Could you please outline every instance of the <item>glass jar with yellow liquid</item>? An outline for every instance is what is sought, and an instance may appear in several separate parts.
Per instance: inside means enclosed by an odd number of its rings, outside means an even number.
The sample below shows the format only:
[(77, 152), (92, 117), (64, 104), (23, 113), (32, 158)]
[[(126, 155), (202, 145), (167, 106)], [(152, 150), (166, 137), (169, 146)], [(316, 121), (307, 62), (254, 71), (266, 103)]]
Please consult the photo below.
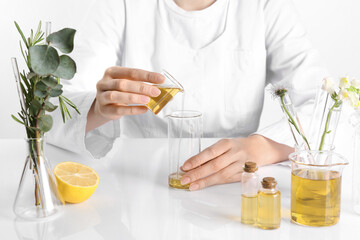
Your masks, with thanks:
[(158, 87), (159, 88), (161, 92), (159, 96), (155, 97), (151, 97), (149, 102), (146, 105), (155, 115), (159, 113), (165, 106), (165, 105), (173, 99), (178, 92), (184, 92), (184, 89), (182, 85), (172, 76), (167, 72), (164, 69), (162, 73), (165, 77), (165, 81), (163, 84), (157, 85), (153, 85)]
[(274, 178), (270, 177), (266, 177), (261, 181), (262, 186), (258, 194), (258, 210), (257, 227), (264, 229), (276, 229), (280, 227), (281, 217), (281, 196), (280, 191), (276, 189), (277, 183)]
[(339, 220), (340, 216), (341, 188), (341, 178), (343, 167), (347, 165), (348, 161), (342, 156), (331, 151), (301, 151), (290, 154), (289, 158), (292, 166), (291, 183), (291, 221), (300, 225), (315, 226), (328, 226), (336, 224)]
[(257, 198), (259, 187), (259, 178), (257, 172), (258, 168), (256, 162), (245, 162), (243, 169), (242, 177), (241, 181), (242, 185), (241, 206), (241, 223), (253, 225), (256, 224), (257, 216), (257, 210), (258, 206), (257, 204), (258, 198)]

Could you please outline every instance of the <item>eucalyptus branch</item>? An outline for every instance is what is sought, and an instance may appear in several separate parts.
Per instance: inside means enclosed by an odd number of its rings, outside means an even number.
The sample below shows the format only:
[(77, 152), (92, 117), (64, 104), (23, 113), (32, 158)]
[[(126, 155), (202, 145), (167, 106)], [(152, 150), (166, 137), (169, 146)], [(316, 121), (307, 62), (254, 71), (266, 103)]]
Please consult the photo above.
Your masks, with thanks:
[[(72, 79), (76, 71), (76, 65), (73, 59), (66, 54), (72, 53), (74, 40), (75, 29), (65, 28), (57, 32), (50, 34), (44, 38), (45, 33), (41, 30), (42, 25), (40, 21), (36, 31), (31, 30), (27, 39), (19, 26), (15, 21), (15, 25), (21, 37), (20, 46), (21, 53), (28, 68), (27, 72), (23, 71), (19, 75), (20, 88), (24, 99), (24, 106), (18, 114), (20, 119), (12, 115), (12, 118), (17, 122), (25, 126), (29, 138), (41, 137), (52, 128), (53, 120), (51, 116), (45, 113), (54, 111), (57, 107), (50, 102), (50, 98), (58, 97), (62, 117), (64, 122), (71, 117), (67, 105), (75, 109), (76, 112), (80, 114), (75, 105), (67, 98), (62, 95), (63, 91), (60, 79), (64, 79), (68, 80)], [(59, 55), (58, 51), (65, 54)]]

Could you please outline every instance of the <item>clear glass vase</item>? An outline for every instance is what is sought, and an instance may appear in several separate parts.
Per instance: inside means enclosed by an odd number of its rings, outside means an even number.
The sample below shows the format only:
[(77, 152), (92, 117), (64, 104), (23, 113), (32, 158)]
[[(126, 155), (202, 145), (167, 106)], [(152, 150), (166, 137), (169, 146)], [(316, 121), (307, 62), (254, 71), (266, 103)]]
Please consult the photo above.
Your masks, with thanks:
[(33, 138), (31, 139), (26, 139), (28, 147), (28, 155), (26, 159), (20, 182), (13, 207), (14, 212), (18, 217), (30, 220), (39, 220), (54, 216), (61, 211), (60, 207), (64, 203), (58, 191), (56, 181), (51, 167), (48, 161), (44, 155), (43, 146), (43, 138)]
[(350, 118), (350, 122), (353, 128), (354, 137), (353, 146), (353, 171), (352, 186), (353, 184), (352, 191), (352, 199), (353, 207), (354, 211), (358, 214), (360, 214), (360, 147), (359, 149), (360, 143), (360, 109), (352, 114)]

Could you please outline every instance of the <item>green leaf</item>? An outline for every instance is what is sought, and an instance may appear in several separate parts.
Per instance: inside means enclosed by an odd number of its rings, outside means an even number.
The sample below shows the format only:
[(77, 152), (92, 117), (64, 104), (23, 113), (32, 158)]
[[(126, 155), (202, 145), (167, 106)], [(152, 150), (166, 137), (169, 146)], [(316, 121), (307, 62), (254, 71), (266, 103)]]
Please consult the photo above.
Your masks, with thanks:
[(57, 32), (55, 32), (49, 35), (46, 40), (49, 43), (53, 46), (57, 48), (62, 52), (64, 53), (68, 53), (72, 52), (74, 45), (74, 36), (76, 32), (76, 30), (69, 28), (65, 28)]
[(37, 82), (37, 83), (35, 87), (37, 90), (45, 91), (48, 90), (48, 87), (44, 82), (41, 81)]
[(44, 97), (48, 94), (47, 89), (48, 91), (48, 86), (44, 83), (41, 81), (37, 82), (37, 83), (35, 87), (35, 96), (40, 97), (38, 98), (42, 98)]
[(13, 115), (10, 116), (17, 122), (23, 125), (25, 125), (23, 122)]
[(29, 48), (30, 60), (31, 67), (33, 71), (39, 75), (44, 76), (49, 75), (55, 72), (58, 67), (60, 63), (60, 62), (59, 56), (55, 48), (45, 45), (37, 45)]
[(51, 116), (49, 115), (43, 115), (42, 117), (38, 119), (38, 125), (41, 131), (45, 132), (49, 131), (52, 127), (53, 123), (53, 120)]
[(47, 93), (48, 95), (47, 91), (42, 91), (38, 89), (36, 89), (35, 92), (35, 96), (38, 96), (36, 97), (42, 98), (46, 97)]
[(35, 116), (36, 116), (41, 108), (41, 104), (38, 100), (34, 99), (33, 99), (30, 104), (29, 110), (30, 114), (30, 115)]
[(26, 75), (27, 79), (30, 79), (36, 76), (36, 73), (32, 72), (30, 72)]
[(46, 101), (45, 104), (45, 110), (49, 112), (55, 111), (54, 110), (58, 107), (54, 105), (49, 101)]
[(58, 84), (58, 82), (56, 78), (51, 76), (47, 76), (49, 77), (43, 78), (42, 77), (41, 82), (45, 84), (48, 87), (53, 88), (57, 86)]
[(74, 60), (68, 56), (67, 55), (64, 55), (60, 56), (60, 63), (57, 70), (53, 73), (53, 75), (60, 78), (69, 80), (72, 79), (76, 72), (76, 65)]
[(55, 89), (51, 89), (50, 92), (50, 96), (52, 97), (56, 97), (60, 96), (63, 92), (62, 90)]
[(27, 48), (29, 48), (29, 46), (23, 33), (16, 21), (14, 21), (16, 27), (24, 42)]

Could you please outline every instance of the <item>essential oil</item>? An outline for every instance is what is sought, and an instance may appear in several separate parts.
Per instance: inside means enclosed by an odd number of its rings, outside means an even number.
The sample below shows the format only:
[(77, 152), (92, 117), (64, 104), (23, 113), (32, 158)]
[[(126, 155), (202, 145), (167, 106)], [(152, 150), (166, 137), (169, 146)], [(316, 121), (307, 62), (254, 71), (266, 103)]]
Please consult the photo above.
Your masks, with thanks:
[(257, 198), (259, 188), (258, 184), (259, 180), (256, 172), (258, 169), (256, 163), (252, 162), (246, 162), (243, 169), (244, 171), (242, 174), (242, 187), (241, 210), (241, 223), (253, 225), (256, 224), (257, 216), (257, 207), (258, 209), (257, 203), (258, 199)]
[(149, 108), (154, 114), (158, 114), (167, 103), (182, 89), (178, 88), (169, 88), (159, 87), (159, 88), (161, 92), (159, 96), (155, 97), (151, 97), (149, 102), (146, 104)]
[(257, 224), (259, 228), (266, 229), (276, 229), (280, 227), (281, 217), (281, 197), (280, 193), (276, 188), (277, 183), (274, 178), (270, 177), (265, 177), (261, 183), (262, 187), (259, 192), (258, 197), (258, 213)]
[(182, 176), (185, 174), (180, 172), (181, 173), (173, 173), (169, 175), (169, 186), (173, 188), (182, 189), (189, 189), (190, 184), (182, 185), (181, 182)]
[(291, 180), (291, 220), (299, 224), (311, 226), (328, 226), (336, 224), (339, 220), (340, 212), (341, 182), (341, 177), (339, 172), (333, 171), (298, 169), (292, 173)]

